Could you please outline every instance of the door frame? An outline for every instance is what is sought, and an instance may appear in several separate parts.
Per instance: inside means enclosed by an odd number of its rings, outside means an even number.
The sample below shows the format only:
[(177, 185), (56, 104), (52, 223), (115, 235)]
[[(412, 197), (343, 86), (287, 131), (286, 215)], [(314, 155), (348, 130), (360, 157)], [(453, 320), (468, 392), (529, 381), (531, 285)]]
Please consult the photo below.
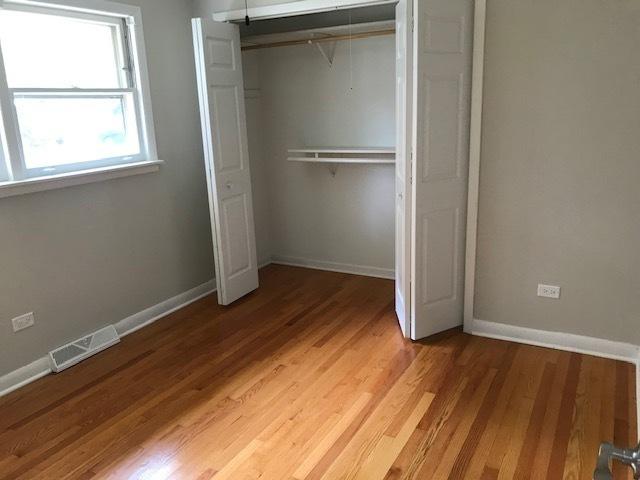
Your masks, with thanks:
[[(413, 330), (414, 314), (412, 301), (413, 269), (413, 244), (412, 240), (413, 224), (412, 220), (413, 216), (413, 187), (412, 180), (413, 176), (414, 138), (415, 134), (413, 101), (409, 102), (408, 99), (413, 99), (415, 76), (413, 67), (414, 57), (414, 28), (413, 24), (415, 4), (413, 0), (405, 0), (405, 15), (408, 19), (404, 26), (405, 31), (401, 33), (407, 38), (403, 54), (404, 62), (404, 83), (403, 87), (405, 104), (402, 110), (404, 129), (402, 142), (398, 142), (398, 128), (400, 117), (396, 117), (396, 149), (399, 143), (404, 145), (403, 154), (404, 168), (402, 172), (403, 192), (398, 193), (398, 162), (394, 166), (394, 205), (395, 235), (396, 239), (394, 265), (396, 269), (394, 276), (395, 311), (404, 337), (411, 339)], [(398, 50), (396, 50), (396, 68), (395, 82), (396, 88), (395, 96), (398, 100)], [(404, 270), (400, 276), (397, 271), (400, 247), (404, 250), (404, 256), (400, 256), (401, 264)], [(398, 201), (402, 204), (403, 212), (402, 221), (398, 223)], [(398, 243), (399, 223), (403, 232), (400, 245)], [(398, 301), (399, 295), (402, 299), (402, 304), (400, 310)], [(399, 290), (398, 280), (400, 280), (404, 291)], [(396, 49), (398, 44), (398, 37), (396, 32)], [(398, 104), (396, 104), (396, 116), (398, 112)], [(395, 8), (397, 16), (398, 9), (397, 4)], [(396, 16), (396, 26), (399, 20)], [(396, 150), (396, 158), (399, 156)]]
[(479, 180), (481, 156), (483, 98), (486, 19), (486, 0), (475, 0), (474, 17), (474, 30), (473, 47), (470, 126), (469, 165), (468, 183), (465, 268), (464, 309), (463, 328), (465, 332), (471, 333), (473, 329), (474, 315), (475, 281), (477, 249), (478, 208), (479, 204)]

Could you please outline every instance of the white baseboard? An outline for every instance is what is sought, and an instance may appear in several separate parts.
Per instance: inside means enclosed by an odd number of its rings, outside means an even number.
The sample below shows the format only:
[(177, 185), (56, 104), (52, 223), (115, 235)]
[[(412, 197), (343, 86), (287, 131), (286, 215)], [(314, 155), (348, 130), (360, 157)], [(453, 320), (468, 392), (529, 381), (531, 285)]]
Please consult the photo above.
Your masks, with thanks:
[(272, 262), (271, 258), (269, 256), (269, 258), (265, 260), (258, 263), (258, 269), (261, 269), (271, 264)]
[[(633, 363), (636, 369), (636, 397), (637, 419), (637, 433), (640, 440), (640, 346), (627, 343), (565, 333), (540, 330), (474, 319), (471, 326), (465, 324), (465, 331), (473, 335), (544, 347), (596, 356)], [(633, 447), (630, 445), (620, 447)]]
[(48, 356), (40, 358), (29, 364), (13, 371), (0, 377), (0, 397), (8, 394), (30, 383), (51, 373), (51, 369)]
[[(205, 283), (119, 321), (114, 326), (121, 337), (132, 333), (175, 311), (180, 309), (208, 295), (215, 291), (215, 280), (211, 280)], [(44, 356), (27, 365), (0, 377), (0, 398), (50, 373), (51, 369), (48, 356)]]
[(480, 336), (551, 348), (580, 353), (629, 362), (636, 364), (640, 358), (640, 347), (632, 344), (572, 334), (534, 329), (474, 319), (471, 328), (467, 328), (468, 333)]
[(352, 274), (388, 279), (395, 279), (395, 271), (392, 269), (388, 269), (376, 267), (349, 264), (293, 257), (277, 255), (273, 255), (270, 263), (321, 270)]
[(216, 288), (215, 280), (211, 280), (207, 282), (175, 296), (119, 321), (114, 325), (118, 334), (122, 337), (132, 333), (156, 321), (161, 318), (194, 302), (214, 292)]

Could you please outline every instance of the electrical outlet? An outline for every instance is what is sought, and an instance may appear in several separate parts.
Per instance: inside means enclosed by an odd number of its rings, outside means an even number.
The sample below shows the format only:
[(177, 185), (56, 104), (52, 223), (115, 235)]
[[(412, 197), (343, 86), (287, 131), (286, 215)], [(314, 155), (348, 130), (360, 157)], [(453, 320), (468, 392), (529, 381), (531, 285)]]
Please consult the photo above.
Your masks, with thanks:
[(12, 319), (13, 331), (16, 332), (23, 330), (30, 327), (34, 325), (35, 321), (33, 312), (28, 313)]
[(560, 292), (561, 288), (558, 286), (539, 284), (538, 287), (537, 294), (539, 297), (543, 297), (555, 299), (560, 299)]

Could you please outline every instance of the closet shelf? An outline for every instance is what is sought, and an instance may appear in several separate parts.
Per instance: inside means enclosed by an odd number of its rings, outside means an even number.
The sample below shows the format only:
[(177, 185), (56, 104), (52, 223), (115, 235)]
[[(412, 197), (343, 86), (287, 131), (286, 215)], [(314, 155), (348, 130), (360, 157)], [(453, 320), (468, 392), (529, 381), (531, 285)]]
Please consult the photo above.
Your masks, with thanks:
[(288, 161), (298, 162), (340, 164), (395, 164), (395, 149), (390, 147), (307, 147), (306, 148), (292, 149), (288, 149)]

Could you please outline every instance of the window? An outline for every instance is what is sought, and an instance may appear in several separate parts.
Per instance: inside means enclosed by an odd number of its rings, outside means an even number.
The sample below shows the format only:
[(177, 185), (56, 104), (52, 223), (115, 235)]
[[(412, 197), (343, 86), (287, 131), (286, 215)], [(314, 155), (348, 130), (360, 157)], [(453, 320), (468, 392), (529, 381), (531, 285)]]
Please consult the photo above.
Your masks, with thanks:
[(98, 12), (80, 9), (77, 1), (34, 4), (17, 0), (4, 2), (0, 10), (0, 111), (3, 129), (0, 139), (0, 181), (9, 182), (156, 160), (145, 64), (141, 63), (142, 52), (137, 52), (135, 46), (143, 44), (139, 28), (140, 16), (137, 8), (104, 1), (105, 11)]

